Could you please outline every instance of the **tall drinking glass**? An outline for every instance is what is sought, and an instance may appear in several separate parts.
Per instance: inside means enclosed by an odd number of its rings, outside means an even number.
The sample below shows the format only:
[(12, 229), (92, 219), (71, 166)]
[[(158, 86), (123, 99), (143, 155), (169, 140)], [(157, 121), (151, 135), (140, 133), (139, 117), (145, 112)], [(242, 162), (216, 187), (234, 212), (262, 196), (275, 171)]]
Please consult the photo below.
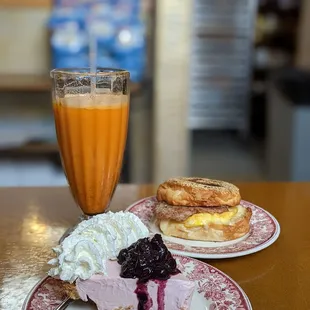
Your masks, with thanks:
[(86, 216), (90, 216), (103, 213), (107, 210), (112, 196), (119, 179), (125, 146), (127, 134), (129, 107), (129, 73), (123, 70), (99, 68), (92, 74), (89, 69), (75, 68), (77, 69), (56, 69), (51, 71), (51, 76), (53, 80), (53, 106), (57, 138), (64, 171), (70, 187), (71, 192), (76, 202)]

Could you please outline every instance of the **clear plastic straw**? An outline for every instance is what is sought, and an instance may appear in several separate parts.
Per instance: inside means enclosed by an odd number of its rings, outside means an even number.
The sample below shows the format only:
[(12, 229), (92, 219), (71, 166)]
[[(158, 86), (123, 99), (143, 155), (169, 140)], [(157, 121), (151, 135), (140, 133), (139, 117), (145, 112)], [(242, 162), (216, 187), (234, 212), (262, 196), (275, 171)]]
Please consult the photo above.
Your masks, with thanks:
[(93, 30), (92, 25), (90, 22), (89, 29), (89, 56), (90, 70), (92, 75), (93, 73), (91, 80), (91, 94), (92, 98), (95, 98), (96, 92), (96, 82), (97, 62), (97, 37), (94, 31)]

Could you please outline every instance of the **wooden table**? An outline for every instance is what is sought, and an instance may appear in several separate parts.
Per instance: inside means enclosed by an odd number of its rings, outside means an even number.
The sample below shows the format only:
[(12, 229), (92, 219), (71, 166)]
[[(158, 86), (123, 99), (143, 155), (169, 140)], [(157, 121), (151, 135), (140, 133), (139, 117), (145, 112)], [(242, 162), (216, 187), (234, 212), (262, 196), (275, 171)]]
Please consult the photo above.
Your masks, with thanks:
[[(272, 213), (280, 222), (282, 230), (280, 237), (277, 242), (270, 247), (258, 253), (249, 256), (232, 259), (208, 261), (225, 272), (241, 285), (251, 300), (254, 310), (310, 309), (310, 222), (310, 183), (248, 183), (239, 184), (243, 198), (261, 206)], [(80, 211), (76, 208), (67, 188), (0, 188), (1, 211), (0, 224), (0, 309), (7, 310), (15, 310), (20, 308), (28, 292), (39, 279), (45, 275), (49, 267), (45, 264), (51, 256), (51, 247), (55, 245), (66, 228), (74, 224)], [(115, 195), (112, 205), (113, 210), (119, 210), (123, 209), (136, 200), (154, 194), (156, 187), (150, 186), (120, 185)]]

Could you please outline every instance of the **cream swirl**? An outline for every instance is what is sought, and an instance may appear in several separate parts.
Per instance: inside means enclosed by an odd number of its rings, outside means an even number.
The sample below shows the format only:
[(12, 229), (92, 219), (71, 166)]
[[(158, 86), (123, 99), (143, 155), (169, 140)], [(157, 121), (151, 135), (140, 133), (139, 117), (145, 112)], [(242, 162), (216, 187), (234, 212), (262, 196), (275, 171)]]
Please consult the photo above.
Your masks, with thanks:
[(132, 213), (123, 211), (115, 213), (110, 212), (95, 216), (78, 224), (74, 231), (58, 246), (53, 249), (58, 258), (51, 259), (48, 263), (54, 266), (48, 273), (50, 276), (57, 277), (64, 281), (74, 282), (78, 278), (84, 280), (88, 279), (93, 275), (97, 273), (106, 273), (106, 260), (111, 259), (115, 259), (121, 250), (128, 247), (139, 239), (149, 236), (149, 232), (147, 228), (137, 216)]

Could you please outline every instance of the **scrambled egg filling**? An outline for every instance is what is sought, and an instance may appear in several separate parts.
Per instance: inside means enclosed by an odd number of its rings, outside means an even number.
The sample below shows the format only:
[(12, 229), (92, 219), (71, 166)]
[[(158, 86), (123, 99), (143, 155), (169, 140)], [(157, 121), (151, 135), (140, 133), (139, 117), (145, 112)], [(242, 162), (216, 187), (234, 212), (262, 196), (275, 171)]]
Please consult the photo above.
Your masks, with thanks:
[(230, 220), (238, 213), (238, 206), (234, 207), (229, 208), (229, 211), (220, 214), (220, 213), (211, 214), (209, 213), (201, 213), (195, 214), (191, 216), (186, 220), (184, 222), (185, 227), (189, 228), (207, 225), (211, 223), (220, 224), (229, 224)]

